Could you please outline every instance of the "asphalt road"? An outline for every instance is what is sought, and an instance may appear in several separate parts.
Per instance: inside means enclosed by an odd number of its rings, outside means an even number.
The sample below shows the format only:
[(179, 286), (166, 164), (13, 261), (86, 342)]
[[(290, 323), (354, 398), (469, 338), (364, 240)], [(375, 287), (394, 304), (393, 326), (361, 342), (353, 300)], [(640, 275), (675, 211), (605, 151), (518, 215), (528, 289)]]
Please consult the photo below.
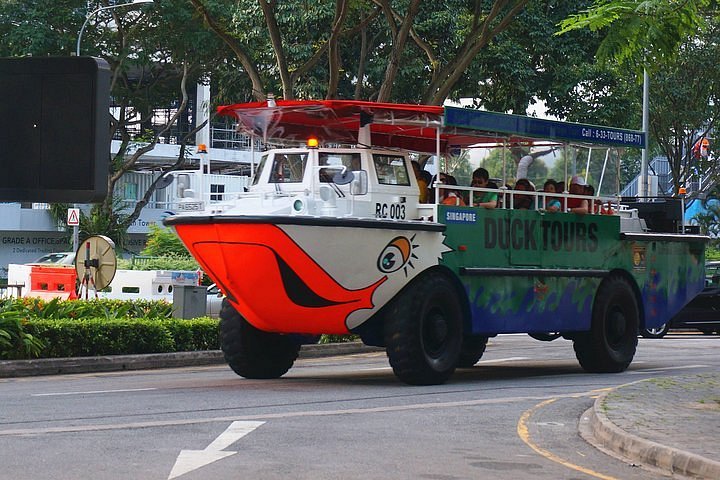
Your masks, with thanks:
[(0, 379), (0, 479), (242, 479), (433, 479), (644, 479), (661, 478), (658, 474), (610, 457), (585, 442), (577, 432), (585, 411), (602, 389), (653, 377), (715, 370), (720, 366), (720, 337), (672, 334), (661, 340), (641, 339), (636, 359), (627, 372), (611, 375), (587, 375), (578, 366), (569, 341), (542, 343), (520, 334), (492, 339), (485, 357), (475, 368), (459, 371), (443, 386), (409, 387), (395, 380), (383, 353), (300, 360), (284, 378), (270, 381), (244, 380), (224, 366), (216, 366), (128, 372)]

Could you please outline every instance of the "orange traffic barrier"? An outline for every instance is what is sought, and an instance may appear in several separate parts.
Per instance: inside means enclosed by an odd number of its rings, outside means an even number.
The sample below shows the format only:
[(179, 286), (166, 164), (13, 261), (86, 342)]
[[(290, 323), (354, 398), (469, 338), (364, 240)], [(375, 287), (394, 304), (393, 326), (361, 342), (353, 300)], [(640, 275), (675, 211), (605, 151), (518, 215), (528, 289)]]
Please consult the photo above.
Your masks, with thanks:
[(30, 273), (30, 288), (26, 295), (46, 299), (50, 299), (58, 297), (64, 300), (71, 299), (77, 299), (76, 288), (77, 275), (74, 268), (52, 266), (32, 266)]

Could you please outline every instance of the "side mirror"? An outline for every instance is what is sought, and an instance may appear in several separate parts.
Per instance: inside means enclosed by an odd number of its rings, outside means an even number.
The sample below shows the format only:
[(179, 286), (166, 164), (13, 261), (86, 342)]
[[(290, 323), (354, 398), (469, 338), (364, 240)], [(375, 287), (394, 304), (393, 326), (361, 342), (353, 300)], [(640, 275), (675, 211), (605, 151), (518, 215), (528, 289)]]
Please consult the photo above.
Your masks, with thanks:
[(353, 172), (349, 170), (344, 170), (335, 173), (333, 177), (333, 182), (337, 185), (345, 185), (352, 182), (354, 178)]
[(364, 170), (352, 171), (353, 177), (354, 177), (351, 183), (350, 192), (354, 196), (367, 194), (368, 190), (368, 176), (367, 171)]

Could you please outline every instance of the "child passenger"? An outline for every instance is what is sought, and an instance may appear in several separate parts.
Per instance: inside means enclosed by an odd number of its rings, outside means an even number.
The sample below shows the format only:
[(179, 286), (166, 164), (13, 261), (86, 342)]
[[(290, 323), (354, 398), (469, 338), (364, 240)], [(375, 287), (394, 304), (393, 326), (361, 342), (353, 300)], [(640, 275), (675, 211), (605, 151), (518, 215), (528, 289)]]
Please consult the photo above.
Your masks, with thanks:
[[(486, 188), (492, 188), (496, 189), (498, 188), (496, 184), (489, 181), (489, 172), (484, 168), (480, 167), (473, 172), (471, 183), (471, 187)], [(473, 202), (473, 206), (493, 209), (497, 207), (498, 199), (498, 194), (495, 192), (477, 192), (477, 196)]]
[[(442, 189), (441, 187), (440, 192), (441, 199), (440, 204), (446, 205), (463, 206), (467, 206), (461, 195), (459, 195), (457, 191), (449, 189)], [(454, 176), (445, 174), (446, 173), (440, 173), (439, 177), (441, 182), (446, 185), (457, 185), (457, 181)]]
[[(562, 206), (560, 201), (557, 197), (549, 196), (545, 196), (545, 210), (549, 212), (557, 212), (561, 210)], [(560, 193), (557, 189), (557, 182), (553, 179), (549, 179), (544, 183), (543, 190), (546, 193)]]

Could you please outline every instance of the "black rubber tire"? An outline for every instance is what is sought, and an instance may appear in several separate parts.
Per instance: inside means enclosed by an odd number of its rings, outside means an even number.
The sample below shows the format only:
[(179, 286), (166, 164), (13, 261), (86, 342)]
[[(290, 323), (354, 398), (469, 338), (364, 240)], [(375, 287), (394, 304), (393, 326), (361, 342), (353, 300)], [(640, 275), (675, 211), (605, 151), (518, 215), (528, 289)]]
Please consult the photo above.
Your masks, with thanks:
[(670, 321), (657, 328), (647, 328), (641, 329), (640, 333), (642, 337), (646, 338), (655, 339), (663, 338), (668, 332), (670, 327)]
[(528, 335), (534, 339), (541, 341), (547, 342), (552, 341), (556, 339), (561, 337), (561, 333), (543, 333), (535, 332), (533, 333), (529, 333)]
[(592, 315), (591, 330), (577, 335), (574, 340), (574, 349), (578, 360), (584, 371), (596, 373), (615, 373), (625, 371), (630, 364), (634, 356), (638, 341), (637, 335), (639, 322), (639, 310), (636, 297), (630, 283), (624, 278), (620, 276), (611, 276), (603, 281), (599, 288), (594, 300)]
[(460, 355), (457, 364), (457, 368), (471, 368), (481, 359), (486, 349), (488, 337), (474, 336), (465, 336), (462, 343)]
[(221, 346), (225, 359), (234, 372), (243, 377), (251, 379), (270, 379), (279, 378), (291, 368), (299, 353), (300, 345), (287, 336), (275, 333), (264, 332), (254, 327), (237, 312), (225, 298), (220, 313), (220, 334)]
[(432, 272), (416, 280), (393, 300), (385, 314), (384, 333), (387, 356), (396, 376), (404, 382), (413, 385), (432, 385), (441, 384), (448, 380), (455, 370), (460, 355), (463, 336), (463, 313), (460, 296), (453, 283), (444, 275), (438, 272)]

